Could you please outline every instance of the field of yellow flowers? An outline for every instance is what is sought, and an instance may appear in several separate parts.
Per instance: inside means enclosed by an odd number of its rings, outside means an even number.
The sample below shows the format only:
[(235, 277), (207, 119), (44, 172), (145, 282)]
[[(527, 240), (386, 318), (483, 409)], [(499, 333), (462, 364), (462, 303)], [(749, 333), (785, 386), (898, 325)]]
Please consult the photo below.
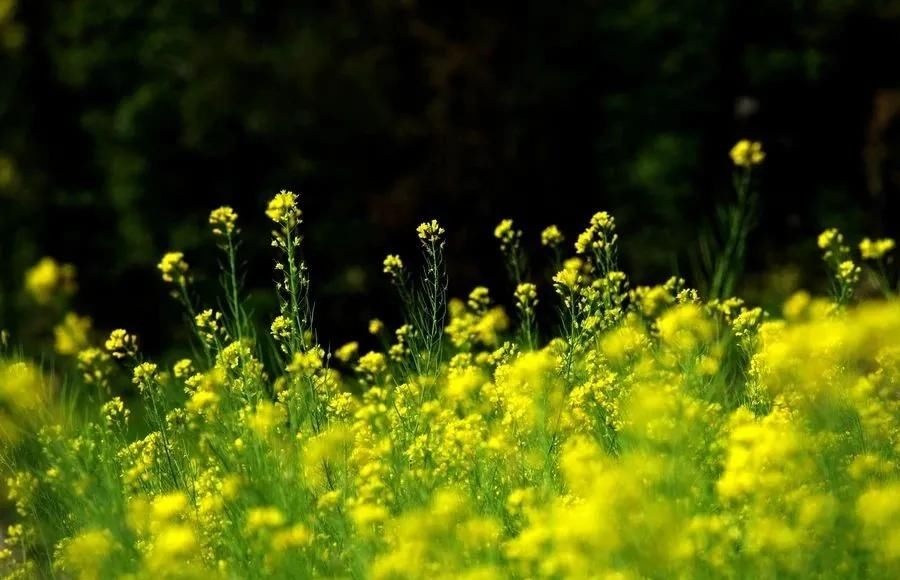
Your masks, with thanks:
[[(896, 281), (885, 274), (895, 242), (867, 239), (852, 245), (835, 229), (817, 239), (833, 284), (828, 298), (795, 293), (779, 312), (767, 313), (727, 294), (733, 262), (746, 235), (745, 213), (736, 210), (723, 256), (711, 268), (713, 296), (703, 296), (677, 277), (657, 286), (632, 286), (616, 264), (618, 237), (613, 215), (597, 212), (571, 245), (554, 225), (539, 236), (558, 272), (550, 281), (530, 280), (520, 230), (508, 219), (494, 230), (515, 287), (508, 311), (482, 286), (463, 299), (447, 299), (443, 250), (448, 232), (435, 220), (418, 227), (421, 260), (388, 255), (383, 270), (397, 290), (407, 323), (394, 330), (373, 319), (368, 328), (384, 348), (363, 353), (355, 341), (329, 351), (316, 341), (307, 266), (301, 257), (301, 198), (282, 190), (268, 204), (279, 309), (266, 330), (254, 328), (243, 301), (237, 268), (238, 216), (229, 206), (209, 214), (210, 235), (223, 255), (223, 296), (199, 299), (192, 288), (192, 271), (182, 252), (166, 253), (157, 268), (193, 322), (194, 356), (166, 365), (144, 358), (136, 335), (119, 328), (94, 343), (90, 319), (70, 312), (60, 317), (54, 347), (78, 372), (68, 374), (23, 358), (5, 333), (0, 370), (0, 452), (10, 506), (0, 559), (4, 577), (115, 578), (650, 578), (899, 577), (900, 573), (900, 308)], [(26, 274), (25, 289), (38, 304), (59, 301), (75, 291), (75, 269), (46, 258)], [(744, 141), (733, 149), (739, 207), (748, 200), (751, 171), (765, 159), (760, 144)], [(859, 301), (855, 292), (863, 277), (877, 281), (885, 298)], [(558, 313), (555, 329), (538, 328), (540, 309)]]

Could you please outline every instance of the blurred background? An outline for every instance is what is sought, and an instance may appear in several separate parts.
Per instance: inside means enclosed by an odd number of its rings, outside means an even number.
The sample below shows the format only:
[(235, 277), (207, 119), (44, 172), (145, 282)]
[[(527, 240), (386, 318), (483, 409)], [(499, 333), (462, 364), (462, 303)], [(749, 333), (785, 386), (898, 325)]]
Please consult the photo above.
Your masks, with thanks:
[(543, 226), (556, 222), (572, 241), (594, 211), (608, 209), (619, 221), (621, 267), (638, 284), (661, 282), (673, 273), (695, 278), (690, 259), (700, 232), (733, 197), (728, 149), (739, 137), (762, 140), (769, 156), (754, 180), (761, 202), (740, 291), (765, 306), (777, 303), (799, 285), (825, 292), (814, 236), (826, 226), (839, 226), (854, 245), (862, 237), (900, 234), (900, 3), (896, 0), (761, 0), (753, 2), (693, 0), (462, 2), (264, 2), (260, 0), (0, 0), (0, 325), (27, 339), (50, 330), (22, 295), (23, 272), (45, 254), (76, 265), (80, 287), (72, 306), (103, 328), (123, 326), (138, 333), (151, 354), (185, 331), (179, 308), (168, 297), (154, 265), (167, 249), (183, 250), (198, 279), (198, 292), (213, 306), (217, 257), (206, 222), (209, 209), (229, 203), (241, 214), (248, 287), (261, 320), (274, 312), (265, 201), (283, 187), (301, 193), (317, 325), (326, 344), (364, 333), (367, 318), (377, 315), (395, 322), (399, 312), (380, 267), (386, 252), (399, 252), (414, 264), (415, 225), (436, 216), (449, 231), (450, 294), (462, 295), (484, 282), (501, 298), (511, 294), (491, 231), (500, 218), (511, 217), (524, 229), (535, 276), (541, 273), (539, 234)]

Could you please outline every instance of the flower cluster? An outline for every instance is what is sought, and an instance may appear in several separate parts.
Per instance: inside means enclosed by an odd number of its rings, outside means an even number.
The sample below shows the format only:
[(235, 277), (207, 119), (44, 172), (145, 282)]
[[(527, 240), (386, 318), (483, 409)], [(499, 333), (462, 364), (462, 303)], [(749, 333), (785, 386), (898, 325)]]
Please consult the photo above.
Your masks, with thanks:
[(209, 224), (213, 227), (212, 231), (214, 235), (230, 237), (238, 231), (236, 225), (238, 214), (229, 206), (223, 206), (211, 211), (209, 218)]
[(739, 167), (746, 168), (762, 164), (766, 156), (761, 143), (757, 141), (752, 141), (744, 139), (737, 142), (732, 148), (730, 152), (730, 156), (734, 164)]
[(266, 210), (266, 215), (273, 221), (277, 223), (292, 227), (298, 223), (302, 217), (302, 213), (298, 205), (298, 197), (294, 192), (283, 190), (274, 196), (270, 201)]
[(439, 243), (445, 231), (436, 220), (432, 220), (429, 222), (424, 222), (417, 227), (417, 233), (420, 240), (430, 243)]
[(879, 260), (895, 248), (895, 240), (887, 238), (872, 240), (868, 238), (864, 238), (859, 244), (859, 248), (861, 256), (864, 260)]
[[(93, 343), (88, 321), (74, 314), (62, 318), (55, 339), (76, 372), (66, 378), (25, 360), (0, 358), (0, 448), (10, 520), (0, 543), (0, 571), (6, 577), (147, 578), (438, 577), (493, 578), (897, 577), (900, 567), (900, 306), (888, 283), (885, 300), (859, 300), (852, 294), (864, 274), (840, 232), (831, 229), (818, 238), (835, 285), (830, 299), (798, 291), (775, 313), (733, 296), (705, 298), (682, 278), (633, 287), (616, 265), (616, 223), (609, 213), (597, 212), (574, 246), (578, 255), (563, 260), (559, 228), (545, 229), (541, 242), (554, 249), (554, 295), (538, 293), (550, 280), (523, 281), (524, 261), (512, 262), (513, 288), (504, 301), (518, 315), (516, 327), (485, 286), (445, 302), (444, 230), (434, 221), (418, 228), (425, 265), (418, 279), (393, 255), (382, 264), (390, 276), (399, 277), (404, 319), (394, 327), (372, 319), (369, 334), (337, 348), (318, 340), (306, 300), (305, 268), (296, 256), (297, 196), (282, 191), (265, 211), (281, 227), (275, 235), (281, 273), (269, 334), (254, 327), (231, 283), (237, 215), (223, 207), (209, 216), (218, 247), (229, 251), (221, 311), (184, 301), (194, 338), (172, 362), (147, 361), (132, 333), (115, 329), (101, 347)], [(183, 283), (188, 268), (176, 252), (159, 264), (169, 283)], [(506, 220), (495, 230), (506, 257), (523, 235)], [(859, 248), (864, 260), (881, 260), (894, 246), (886, 240), (866, 241)], [(752, 144), (733, 155), (746, 168), (763, 160)], [(556, 312), (560, 318), (545, 332), (536, 322)]]
[(186, 283), (189, 269), (188, 263), (184, 260), (184, 254), (181, 252), (168, 252), (163, 256), (158, 265), (158, 268), (162, 275), (162, 279), (166, 282), (178, 285), (182, 285)]
[(564, 236), (556, 225), (550, 225), (543, 230), (541, 234), (541, 244), (548, 247), (555, 248), (561, 245), (564, 240)]
[(77, 288), (75, 267), (70, 264), (61, 264), (49, 257), (44, 257), (25, 273), (25, 289), (33, 300), (39, 304), (45, 305), (59, 297), (67, 297), (74, 293)]
[(394, 281), (401, 280), (404, 266), (400, 256), (392, 254), (386, 256), (383, 262), (383, 272), (389, 276)]
[(137, 352), (137, 337), (123, 329), (117, 329), (112, 331), (109, 337), (104, 344), (107, 351), (115, 358), (120, 359), (134, 356)]

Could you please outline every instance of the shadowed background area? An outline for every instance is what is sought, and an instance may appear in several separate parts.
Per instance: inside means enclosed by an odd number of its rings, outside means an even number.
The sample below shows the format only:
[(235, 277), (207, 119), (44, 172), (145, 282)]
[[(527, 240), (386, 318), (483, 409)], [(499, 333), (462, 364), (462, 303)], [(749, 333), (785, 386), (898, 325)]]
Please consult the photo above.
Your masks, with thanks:
[[(21, 316), (22, 271), (46, 254), (77, 266), (80, 289), (73, 306), (103, 328), (125, 326), (140, 334), (151, 354), (184, 328), (177, 306), (168, 301), (154, 265), (165, 250), (182, 249), (195, 270), (201, 294), (211, 302), (217, 261), (206, 223), (209, 209), (229, 203), (241, 214), (248, 287), (261, 319), (274, 311), (265, 201), (283, 187), (301, 193), (318, 328), (327, 344), (363, 333), (369, 316), (397, 319), (388, 283), (379, 272), (385, 252), (400, 252), (412, 263), (417, 223), (437, 216), (449, 231), (450, 294), (463, 295), (475, 284), (486, 283), (498, 298), (511, 294), (491, 231), (500, 218), (515, 218), (536, 258), (540, 228), (557, 222), (571, 241), (593, 212), (605, 208), (619, 220), (622, 268), (638, 283), (660, 282), (674, 271), (693, 280), (692, 257), (699, 233), (732, 194), (728, 150), (739, 137), (763, 140), (769, 156), (756, 181), (761, 198), (741, 292), (771, 306), (800, 284), (824, 291), (814, 237), (824, 226), (842, 226), (852, 242), (864, 235), (898, 235), (900, 176), (900, 5), (897, 1), (731, 2), (641, 0), (633, 2), (375, 2), (275, 3), (258, 0), (70, 0), (0, 0), (0, 323), (24, 336), (42, 331)], [(545, 268), (534, 258), (534, 277)]]

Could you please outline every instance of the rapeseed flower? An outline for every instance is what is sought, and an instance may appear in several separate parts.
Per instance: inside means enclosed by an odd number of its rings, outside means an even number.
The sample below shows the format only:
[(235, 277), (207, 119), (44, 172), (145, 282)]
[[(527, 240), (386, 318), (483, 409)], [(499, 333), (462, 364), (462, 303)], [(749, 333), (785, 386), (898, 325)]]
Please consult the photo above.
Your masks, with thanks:
[(877, 260), (881, 259), (889, 252), (895, 248), (895, 240), (888, 238), (873, 240), (868, 238), (864, 238), (859, 245), (861, 256), (864, 260)]
[(282, 224), (288, 227), (292, 227), (298, 223), (302, 216), (302, 213), (297, 203), (298, 197), (295, 193), (286, 190), (282, 190), (269, 201), (265, 214), (272, 220), (278, 224)]
[(748, 168), (762, 163), (765, 159), (765, 153), (760, 142), (743, 139), (737, 142), (730, 151), (730, 156), (734, 164), (739, 167)]
[(62, 322), (54, 328), (55, 349), (59, 354), (68, 355), (74, 355), (83, 349), (88, 345), (92, 322), (91, 318), (80, 316), (72, 312), (67, 313)]
[(61, 264), (50, 257), (44, 257), (25, 273), (25, 288), (28, 293), (38, 304), (45, 305), (58, 297), (67, 297), (74, 293), (77, 288), (76, 281), (76, 272), (74, 266), (70, 264)]
[(548, 247), (555, 248), (561, 245), (565, 238), (559, 229), (556, 225), (550, 225), (541, 232), (541, 245)]
[(114, 358), (121, 359), (127, 357), (134, 357), (137, 353), (137, 337), (129, 333), (123, 329), (117, 329), (112, 331), (109, 337), (104, 344), (105, 348)]
[[(282, 191), (269, 205), (278, 260), (270, 337), (254, 328), (232, 281), (236, 214), (225, 206), (209, 215), (218, 247), (226, 252), (223, 310), (196, 309), (186, 295), (183, 301), (194, 336), (192, 355), (161, 364), (140, 359), (134, 335), (117, 328), (100, 349), (90, 345), (89, 326), (74, 313), (59, 322), (59, 351), (76, 355), (74, 378), (52, 379), (51, 367), (0, 356), (0, 437), (11, 520), (0, 543), (0, 574), (11, 577), (145, 578), (276, 577), (646, 578), (843, 577), (897, 576), (900, 571), (900, 401), (900, 308), (888, 283), (883, 301), (855, 299), (864, 260), (883, 260), (891, 249), (883, 240), (869, 241), (856, 257), (838, 230), (828, 230), (817, 240), (831, 276), (832, 299), (798, 290), (774, 313), (737, 296), (705, 297), (678, 276), (654, 285), (632, 287), (616, 261), (618, 239), (613, 215), (598, 211), (575, 242), (578, 257), (562, 260), (562, 235), (553, 225), (542, 232), (542, 243), (552, 249), (554, 295), (540, 295), (542, 267), (527, 268), (519, 230), (507, 219), (496, 230), (511, 277), (510, 295), (496, 302), (484, 285), (457, 299), (445, 297), (444, 230), (435, 220), (417, 230), (425, 264), (420, 278), (393, 257), (382, 264), (390, 275), (402, 273), (403, 316), (391, 333), (378, 318), (368, 323), (374, 347), (353, 339), (333, 351), (316, 343), (306, 266), (298, 257), (300, 209), (296, 195)], [(185, 281), (189, 270), (179, 255), (164, 261), (173, 285)], [(560, 315), (542, 340), (537, 325), (537, 306)], [(734, 162), (747, 169), (763, 159), (751, 144)], [(55, 281), (41, 290), (51, 304), (63, 294)], [(112, 396), (127, 388), (130, 378), (142, 397)], [(502, 303), (517, 308), (514, 329)]]
[(440, 241), (445, 231), (436, 220), (432, 220), (429, 222), (424, 222), (417, 227), (417, 232), (418, 236), (423, 242), (436, 243)]
[(237, 230), (236, 224), (238, 215), (230, 206), (223, 206), (211, 211), (209, 218), (209, 224), (213, 227), (212, 231), (214, 235), (221, 236), (232, 236)]
[(168, 252), (163, 256), (158, 265), (158, 268), (162, 274), (162, 279), (166, 282), (178, 285), (182, 285), (186, 283), (188, 278), (189, 267), (182, 252)]

